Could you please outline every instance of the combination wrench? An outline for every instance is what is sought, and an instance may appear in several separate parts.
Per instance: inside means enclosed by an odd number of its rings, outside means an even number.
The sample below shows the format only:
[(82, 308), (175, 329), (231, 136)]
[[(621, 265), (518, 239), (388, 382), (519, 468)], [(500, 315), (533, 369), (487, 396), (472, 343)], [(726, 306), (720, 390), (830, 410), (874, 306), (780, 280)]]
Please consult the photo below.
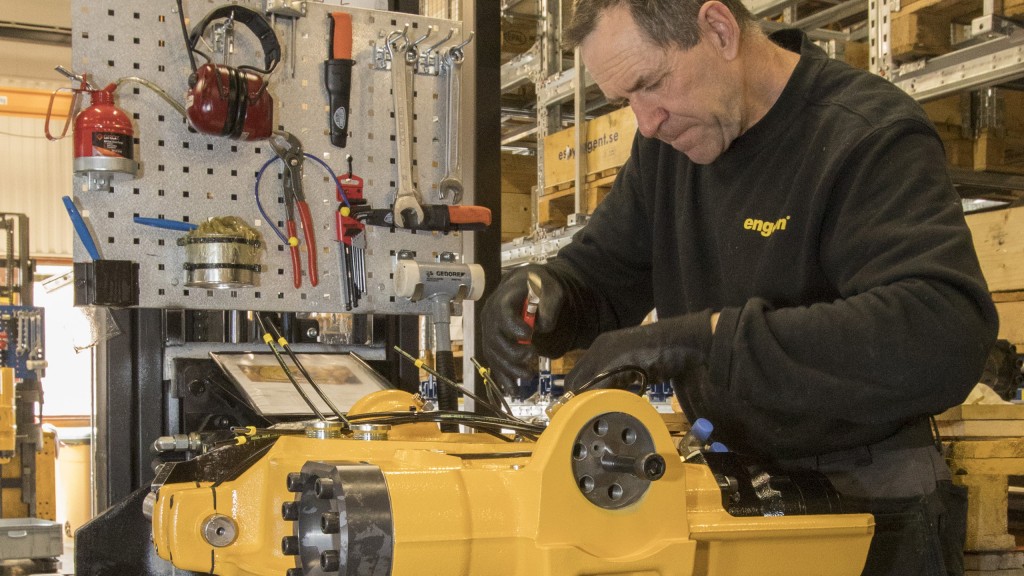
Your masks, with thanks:
[(461, 178), (459, 143), (460, 136), (459, 125), (461, 93), (459, 68), (465, 57), (463, 49), (473, 40), (474, 32), (470, 32), (468, 38), (463, 42), (439, 54), (441, 75), (446, 75), (446, 88), (445, 131), (446, 135), (445, 150), (445, 174), (438, 185), (440, 200), (447, 200), (450, 193), (452, 205), (460, 203), (464, 192), (464, 187)]
[[(393, 210), (394, 222), (408, 228), (417, 227), (422, 221), (424, 215), (418, 192), (415, 187), (413, 177), (413, 151), (412, 132), (413, 98), (411, 87), (414, 66), (418, 58), (417, 42), (409, 42), (405, 32), (393, 32), (386, 41), (391, 58), (392, 89), (396, 124), (396, 162), (398, 170), (398, 188)], [(402, 46), (397, 45), (400, 38), (407, 38)]]
[(452, 204), (458, 204), (463, 196), (464, 188), (461, 179), (461, 172), (459, 156), (459, 128), (460, 84), (458, 67), (464, 59), (464, 54), (461, 48), (453, 48), (444, 52), (440, 55), (441, 61), (440, 68), (441, 74), (446, 75), (445, 144), (445, 173), (438, 185), (438, 192), (440, 200), (447, 200), (450, 194)]

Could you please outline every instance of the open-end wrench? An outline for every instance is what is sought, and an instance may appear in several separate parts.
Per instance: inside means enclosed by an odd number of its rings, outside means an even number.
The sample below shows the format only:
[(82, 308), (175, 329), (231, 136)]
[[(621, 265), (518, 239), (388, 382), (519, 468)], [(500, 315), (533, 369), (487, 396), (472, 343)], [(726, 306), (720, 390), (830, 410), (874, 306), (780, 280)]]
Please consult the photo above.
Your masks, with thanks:
[(459, 66), (465, 57), (461, 48), (453, 48), (440, 53), (440, 70), (442, 75), (446, 75), (445, 144), (445, 173), (438, 185), (438, 192), (440, 200), (448, 200), (450, 194), (452, 204), (456, 204), (460, 202), (464, 192), (459, 161), (459, 117), (460, 95)]
[(413, 97), (411, 87), (414, 65), (418, 58), (418, 51), (415, 45), (407, 40), (402, 46), (398, 46), (398, 39), (405, 35), (395, 37), (394, 32), (388, 39), (388, 46), (392, 61), (391, 67), (393, 100), (395, 109), (398, 179), (398, 188), (393, 210), (395, 223), (400, 223), (405, 227), (416, 227), (423, 219), (423, 211), (418, 193), (413, 183), (412, 134)]

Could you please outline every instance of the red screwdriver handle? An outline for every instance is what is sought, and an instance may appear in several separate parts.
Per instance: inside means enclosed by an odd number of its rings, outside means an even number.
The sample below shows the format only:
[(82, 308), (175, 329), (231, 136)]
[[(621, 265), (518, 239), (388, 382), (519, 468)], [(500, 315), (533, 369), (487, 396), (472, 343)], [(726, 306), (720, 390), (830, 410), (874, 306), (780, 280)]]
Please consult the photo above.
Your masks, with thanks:
[(526, 297), (523, 302), (522, 315), (523, 321), (530, 327), (531, 331), (530, 337), (517, 341), (521, 344), (530, 344), (532, 341), (532, 331), (535, 325), (536, 317), (538, 306), (538, 302), (529, 296)]

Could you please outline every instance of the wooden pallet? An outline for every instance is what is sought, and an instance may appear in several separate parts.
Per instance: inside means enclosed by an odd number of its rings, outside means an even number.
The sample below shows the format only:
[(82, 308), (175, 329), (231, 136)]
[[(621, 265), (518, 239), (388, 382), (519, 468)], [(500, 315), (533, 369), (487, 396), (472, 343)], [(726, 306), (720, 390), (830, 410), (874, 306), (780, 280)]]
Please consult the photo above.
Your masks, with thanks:
[(1016, 545), (1014, 536), (1008, 533), (1007, 505), (1008, 501), (1008, 475), (1024, 475), (1024, 405), (966, 405), (955, 407), (936, 418), (942, 438), (946, 441), (946, 457), (952, 471), (954, 482), (968, 489), (968, 518), (965, 550), (975, 552), (999, 552), (1012, 551)]
[(981, 114), (976, 110), (982, 104), (969, 93), (957, 94), (927, 102), (921, 105), (936, 127), (944, 144), (948, 165), (969, 170), (1013, 174), (1024, 174), (1024, 92), (1010, 89), (996, 88), (988, 104), (999, 110), (997, 126), (987, 128), (974, 135), (975, 130), (963, 128), (976, 121)]
[[(538, 198), (538, 224), (545, 228), (555, 228), (565, 226), (569, 215), (575, 213), (575, 180), (545, 188), (545, 193)], [(614, 167), (587, 175), (584, 189), (586, 196), (586, 208), (583, 213), (591, 214), (610, 191), (620, 167)]]
[[(982, 15), (984, 0), (903, 0), (898, 11), (892, 12), (890, 31), (891, 42), (890, 49), (894, 62), (901, 63), (937, 56), (950, 52), (954, 44), (966, 39), (966, 30), (972, 19)], [(1009, 18), (1020, 18), (1024, 13), (1024, 0), (1002, 0), (1002, 10), (997, 10), (997, 14)]]
[(900, 10), (892, 13), (890, 30), (892, 59), (896, 62), (907, 62), (923, 58), (936, 56), (950, 52), (954, 42), (964, 39), (956, 37), (963, 34), (956, 34), (959, 25), (969, 25), (972, 19), (983, 14), (983, 0), (904, 0), (901, 4)]

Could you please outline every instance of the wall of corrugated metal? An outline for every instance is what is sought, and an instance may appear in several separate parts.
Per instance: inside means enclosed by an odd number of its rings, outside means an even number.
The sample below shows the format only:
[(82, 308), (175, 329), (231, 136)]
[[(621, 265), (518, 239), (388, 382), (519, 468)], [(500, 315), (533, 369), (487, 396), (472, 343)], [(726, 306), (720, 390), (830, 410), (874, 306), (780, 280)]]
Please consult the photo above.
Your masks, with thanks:
[[(32, 257), (70, 257), (72, 253), (72, 228), (61, 200), (63, 195), (72, 195), (72, 145), (70, 136), (58, 142), (48, 141), (44, 135), (44, 121), (40, 119), (15, 117), (0, 115), (0, 212), (23, 213), (29, 215), (30, 249)], [(59, 132), (63, 125), (63, 120), (54, 118), (51, 131)]]

